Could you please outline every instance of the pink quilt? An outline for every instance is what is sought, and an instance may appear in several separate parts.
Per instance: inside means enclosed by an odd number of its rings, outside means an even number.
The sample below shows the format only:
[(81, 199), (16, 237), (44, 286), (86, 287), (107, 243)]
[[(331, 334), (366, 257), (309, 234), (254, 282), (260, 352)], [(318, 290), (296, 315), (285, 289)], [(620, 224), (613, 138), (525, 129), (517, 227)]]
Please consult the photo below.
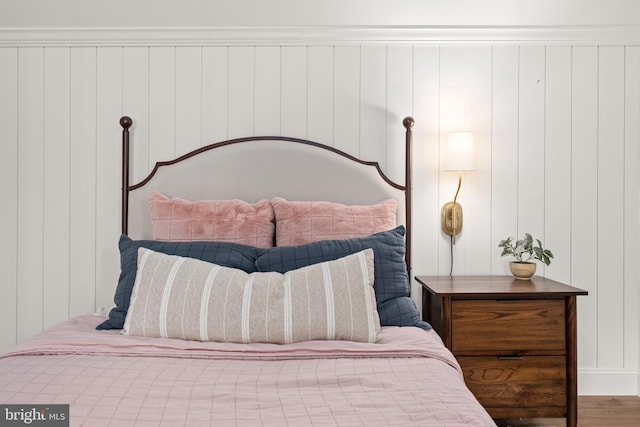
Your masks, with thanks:
[(70, 425), (103, 426), (207, 426), (306, 425), (339, 426), (352, 425), (491, 426), (496, 425), (466, 387), (457, 363), (435, 332), (413, 328), (383, 327), (385, 341), (382, 345), (341, 341), (311, 341), (286, 345), (209, 343), (168, 339), (121, 336), (117, 331), (97, 331), (93, 328), (105, 318), (81, 315), (66, 322), (0, 356), (0, 403), (70, 404)]

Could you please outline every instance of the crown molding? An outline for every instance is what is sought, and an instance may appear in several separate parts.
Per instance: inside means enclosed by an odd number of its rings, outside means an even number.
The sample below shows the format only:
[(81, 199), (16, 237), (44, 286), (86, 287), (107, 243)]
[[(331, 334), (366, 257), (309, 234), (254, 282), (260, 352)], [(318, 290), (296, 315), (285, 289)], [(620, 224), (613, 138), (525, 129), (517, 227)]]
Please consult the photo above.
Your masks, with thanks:
[(84, 28), (80, 27), (66, 28), (0, 28), (0, 46), (145, 46), (288, 45), (469, 45), (477, 44), (492, 45), (524, 45), (528, 44), (561, 45), (640, 45), (640, 26), (419, 26), (288, 26), (266, 27), (253, 26), (249, 27), (166, 27), (158, 28), (144, 27), (136, 28), (100, 27)]

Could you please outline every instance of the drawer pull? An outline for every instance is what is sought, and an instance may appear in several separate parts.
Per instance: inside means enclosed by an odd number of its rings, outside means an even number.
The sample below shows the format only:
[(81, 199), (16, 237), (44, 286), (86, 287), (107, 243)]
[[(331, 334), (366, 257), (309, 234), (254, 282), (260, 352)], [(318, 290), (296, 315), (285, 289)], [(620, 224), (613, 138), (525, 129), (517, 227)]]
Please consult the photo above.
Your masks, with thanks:
[(503, 300), (496, 300), (497, 303), (518, 303), (522, 301), (523, 300), (517, 299), (505, 299)]
[(501, 360), (522, 360), (522, 356), (499, 356), (498, 359)]

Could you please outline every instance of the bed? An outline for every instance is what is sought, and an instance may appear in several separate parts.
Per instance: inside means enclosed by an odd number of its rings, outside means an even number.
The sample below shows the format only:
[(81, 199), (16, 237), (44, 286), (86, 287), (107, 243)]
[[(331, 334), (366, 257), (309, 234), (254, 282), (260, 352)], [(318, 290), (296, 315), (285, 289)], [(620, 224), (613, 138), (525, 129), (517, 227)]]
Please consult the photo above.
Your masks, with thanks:
[(122, 235), (119, 242), (121, 273), (114, 295), (115, 306), (107, 316), (86, 315), (72, 318), (0, 356), (0, 404), (39, 405), (69, 404), (69, 425), (105, 426), (314, 425), (359, 425), (484, 426), (496, 425), (466, 387), (458, 363), (429, 325), (423, 322), (409, 294), (411, 263), (411, 190), (412, 118), (405, 118), (405, 184), (392, 182), (375, 162), (363, 161), (331, 147), (307, 140), (277, 136), (242, 138), (211, 144), (173, 160), (159, 163), (142, 182), (130, 184), (130, 131), (133, 119), (122, 117)]

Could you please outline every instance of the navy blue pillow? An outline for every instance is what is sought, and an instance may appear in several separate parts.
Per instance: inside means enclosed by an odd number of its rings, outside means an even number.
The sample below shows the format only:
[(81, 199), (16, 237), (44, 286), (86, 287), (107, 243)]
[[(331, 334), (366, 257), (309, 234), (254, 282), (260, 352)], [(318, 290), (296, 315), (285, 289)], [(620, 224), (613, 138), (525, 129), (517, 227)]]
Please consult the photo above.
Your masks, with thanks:
[(416, 326), (426, 330), (431, 329), (431, 325), (423, 321), (413, 299), (407, 296), (393, 298), (382, 303), (377, 304), (377, 310), (380, 318), (381, 326)]
[(108, 319), (96, 327), (96, 329), (122, 329), (129, 305), (137, 269), (138, 248), (142, 247), (166, 254), (192, 258), (224, 266), (243, 270), (248, 273), (257, 272), (255, 247), (227, 242), (167, 242), (148, 240), (135, 241), (122, 234), (119, 243), (119, 247), (121, 258), (121, 272), (113, 301), (117, 306), (111, 310)]
[(410, 297), (410, 285), (404, 258), (405, 254), (404, 227), (400, 226), (392, 230), (375, 234), (367, 237), (341, 240), (325, 240), (297, 246), (287, 246), (263, 249), (256, 249), (258, 255), (256, 263), (259, 271), (266, 272), (273, 271), (284, 273), (291, 270), (326, 261), (331, 261), (370, 248), (374, 250), (374, 287), (378, 312), (382, 326), (417, 326), (427, 330), (431, 328), (429, 324), (421, 320), (418, 310), (414, 302)]

